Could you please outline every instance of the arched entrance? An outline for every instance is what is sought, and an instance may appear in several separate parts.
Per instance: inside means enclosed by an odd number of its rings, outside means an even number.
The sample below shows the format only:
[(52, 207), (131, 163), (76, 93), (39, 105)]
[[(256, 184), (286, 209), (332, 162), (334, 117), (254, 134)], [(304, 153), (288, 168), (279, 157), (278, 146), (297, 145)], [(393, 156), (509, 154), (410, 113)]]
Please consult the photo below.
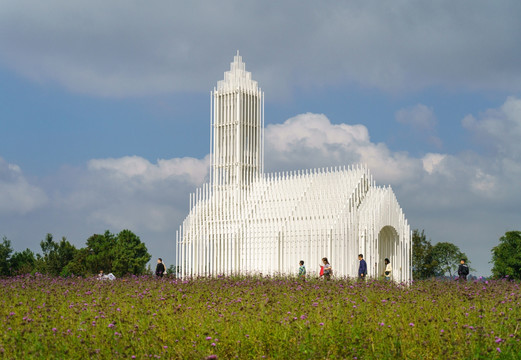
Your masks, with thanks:
[(397, 260), (399, 240), (399, 236), (396, 230), (393, 226), (384, 226), (378, 234), (378, 257), (376, 260), (377, 267), (376, 272), (377, 276), (381, 276), (383, 274), (385, 267), (384, 259), (389, 258), (392, 268), (392, 278), (397, 279), (401, 279), (401, 270), (398, 264)]

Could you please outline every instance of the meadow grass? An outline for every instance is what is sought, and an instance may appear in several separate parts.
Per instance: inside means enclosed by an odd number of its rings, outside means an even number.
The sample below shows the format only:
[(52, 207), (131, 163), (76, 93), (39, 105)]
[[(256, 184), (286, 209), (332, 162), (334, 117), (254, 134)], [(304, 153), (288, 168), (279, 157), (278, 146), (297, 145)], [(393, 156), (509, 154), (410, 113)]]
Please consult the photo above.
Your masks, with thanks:
[(265, 277), (259, 276), (204, 278), (185, 280), (132, 277), (110, 281), (76, 278), (51, 278), (37, 275), (1, 279), (0, 310), (0, 358), (19, 359), (115, 359), (342, 359), (520, 359), (521, 294), (518, 283), (507, 281), (479, 281), (462, 283), (445, 281), (419, 281), (408, 285), (379, 281), (360, 282), (347, 279), (337, 279), (326, 282), (316, 279), (301, 281), (291, 277)]

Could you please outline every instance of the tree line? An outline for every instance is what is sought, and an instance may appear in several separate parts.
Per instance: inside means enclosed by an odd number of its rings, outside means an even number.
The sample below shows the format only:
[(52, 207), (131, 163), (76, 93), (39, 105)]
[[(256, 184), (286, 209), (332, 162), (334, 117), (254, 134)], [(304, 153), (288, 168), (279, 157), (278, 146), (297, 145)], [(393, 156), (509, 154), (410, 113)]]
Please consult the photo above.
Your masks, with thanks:
[(412, 263), (413, 279), (417, 280), (430, 278), (447, 276), (451, 277), (456, 274), (461, 259), (465, 259), (466, 263), (471, 264), (467, 256), (454, 244), (447, 242), (439, 242), (434, 245), (432, 245), (430, 240), (427, 240), (424, 230), (420, 231), (416, 228), (412, 233)]
[[(460, 260), (464, 258), (468, 265), (471, 264), (465, 253), (460, 250), (458, 246), (447, 242), (439, 242), (434, 245), (427, 239), (423, 229), (420, 233), (417, 229), (412, 232), (412, 259), (413, 279), (427, 279), (432, 277), (453, 276), (457, 271)], [(492, 249), (492, 277), (497, 279), (502, 278), (508, 278), (517, 280), (521, 280), (521, 231), (511, 231), (506, 233), (499, 240), (499, 244)]]
[(130, 274), (139, 275), (148, 273), (147, 264), (151, 258), (145, 245), (131, 230), (123, 230), (116, 235), (107, 230), (104, 234), (95, 234), (88, 238), (85, 247), (78, 249), (64, 237), (59, 241), (55, 241), (52, 234), (47, 234), (44, 240), (40, 242), (41, 253), (36, 254), (29, 249), (13, 253), (10, 240), (4, 236), (0, 245), (0, 276), (13, 276), (21, 274), (36, 273), (36, 272), (53, 276), (87, 276), (97, 274), (101, 269), (106, 273), (112, 273), (118, 277)]

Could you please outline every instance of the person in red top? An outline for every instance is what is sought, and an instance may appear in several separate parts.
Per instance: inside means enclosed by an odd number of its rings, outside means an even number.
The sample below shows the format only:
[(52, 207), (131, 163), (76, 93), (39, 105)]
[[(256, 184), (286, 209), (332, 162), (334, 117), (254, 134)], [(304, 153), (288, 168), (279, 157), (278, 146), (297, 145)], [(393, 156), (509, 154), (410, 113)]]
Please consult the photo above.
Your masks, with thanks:
[[(322, 260), (324, 264), (323, 269), (323, 273), (325, 280), (330, 280), (332, 273), (332, 268), (328, 261), (328, 260), (325, 256)], [(321, 270), (322, 272), (322, 269)]]

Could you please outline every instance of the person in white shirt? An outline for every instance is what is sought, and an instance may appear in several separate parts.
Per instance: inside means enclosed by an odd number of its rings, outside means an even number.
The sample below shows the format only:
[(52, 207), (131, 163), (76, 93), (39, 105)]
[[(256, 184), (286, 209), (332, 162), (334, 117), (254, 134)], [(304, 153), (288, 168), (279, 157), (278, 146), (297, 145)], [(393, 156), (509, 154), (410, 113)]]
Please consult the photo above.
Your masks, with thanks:
[(390, 279), (391, 281), (392, 267), (388, 258), (384, 258), (386, 259), (384, 261), (386, 266), (385, 267), (384, 274), (385, 280), (389, 281)]

